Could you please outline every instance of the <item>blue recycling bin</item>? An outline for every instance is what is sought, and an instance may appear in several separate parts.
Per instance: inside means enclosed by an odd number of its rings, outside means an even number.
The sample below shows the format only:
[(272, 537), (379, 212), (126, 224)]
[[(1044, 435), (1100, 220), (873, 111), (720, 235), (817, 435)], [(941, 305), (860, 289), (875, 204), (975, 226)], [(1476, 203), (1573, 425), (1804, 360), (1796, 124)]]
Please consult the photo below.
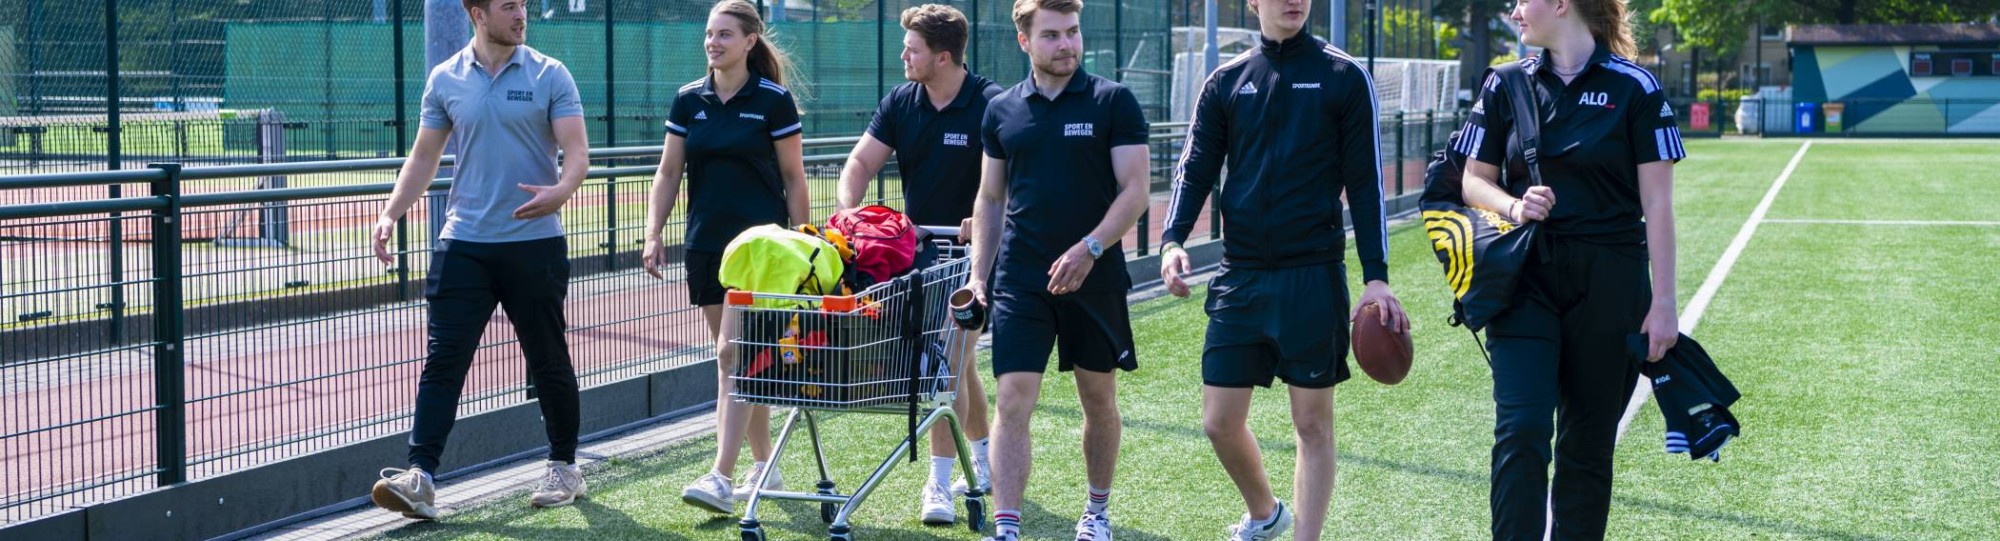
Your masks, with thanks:
[(1795, 133), (1803, 134), (1812, 133), (1818, 131), (1816, 118), (1818, 114), (1818, 104), (1813, 102), (1797, 102), (1795, 106)]

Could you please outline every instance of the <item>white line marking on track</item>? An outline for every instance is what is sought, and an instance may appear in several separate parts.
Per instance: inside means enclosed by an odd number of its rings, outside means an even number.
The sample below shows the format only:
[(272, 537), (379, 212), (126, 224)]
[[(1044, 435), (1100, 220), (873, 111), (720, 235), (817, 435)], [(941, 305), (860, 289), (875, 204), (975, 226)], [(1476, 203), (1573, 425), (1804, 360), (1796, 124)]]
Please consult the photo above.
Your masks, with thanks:
[(2000, 226), (2000, 221), (1937, 221), (1915, 220), (1854, 220), (1832, 219), (1782, 219), (1775, 218), (1763, 220), (1764, 223), (1793, 224), (1842, 225), (1869, 226), (1966, 226), (1985, 227)]
[[(1680, 331), (1691, 336), (1726, 277), (1739, 258), (1781, 190), (1815, 141), (1807, 141), (1800, 147), (1791, 160), (1771, 186), (1762, 200), (1753, 211), (1690, 301), (1680, 318)], [(1622, 441), (1622, 437), (1636, 413), (1645, 403), (1650, 395), (1650, 386), (1643, 376), (1637, 380), (1635, 391), (1617, 427), (1618, 440)]]

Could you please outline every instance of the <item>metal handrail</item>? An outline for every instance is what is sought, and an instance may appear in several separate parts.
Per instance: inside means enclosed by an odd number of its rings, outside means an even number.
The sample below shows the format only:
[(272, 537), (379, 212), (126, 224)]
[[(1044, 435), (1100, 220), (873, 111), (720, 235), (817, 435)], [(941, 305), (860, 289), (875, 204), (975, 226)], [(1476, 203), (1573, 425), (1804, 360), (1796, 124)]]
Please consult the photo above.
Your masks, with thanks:
[[(400, 169), (404, 162), (402, 158), (365, 159), (203, 167), (181, 169), (180, 180), (207, 180), (282, 175), (295, 175)], [(394, 189), (394, 182), (339, 186), (246, 190), (220, 193), (182, 195), (179, 201), (183, 207), (203, 207), (388, 194)], [(0, 220), (42, 218), (70, 215), (149, 211), (163, 208), (170, 203), (164, 196), (138, 196), (134, 197), (0, 206)], [(131, 170), (0, 177), (0, 189), (92, 186), (165, 180), (168, 174), (157, 168)], [(661, 146), (593, 148), (591, 159), (639, 158), (657, 156), (663, 151)], [(594, 167), (586, 175), (586, 179), (650, 176), (657, 170), (654, 166)], [(1149, 140), (1155, 142), (1183, 138), (1187, 123), (1163, 123), (1154, 125), (1152, 129), (1168, 131), (1149, 135)], [(861, 139), (857, 137), (807, 139), (805, 144), (824, 148), (851, 145)], [(823, 154), (804, 157), (807, 165), (820, 165), (844, 162), (845, 154)], [(430, 190), (449, 190), (452, 178), (440, 178), (432, 182)], [(455, 158), (447, 155), (443, 160), (448, 164)]]

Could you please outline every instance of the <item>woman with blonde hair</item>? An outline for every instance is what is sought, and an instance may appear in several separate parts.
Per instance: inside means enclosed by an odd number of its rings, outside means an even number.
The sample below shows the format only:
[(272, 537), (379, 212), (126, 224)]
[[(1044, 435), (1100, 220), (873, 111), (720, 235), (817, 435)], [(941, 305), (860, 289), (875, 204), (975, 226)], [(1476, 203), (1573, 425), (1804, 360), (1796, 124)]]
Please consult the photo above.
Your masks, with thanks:
[[(755, 7), (744, 0), (722, 0), (711, 9), (704, 35), (708, 75), (681, 87), (670, 109), (663, 155), (651, 188), (643, 261), (644, 270), (658, 279), (667, 262), (662, 233), (686, 172), (689, 204), (685, 257), (690, 303), (701, 308), (710, 335), (718, 337), (718, 447), (712, 471), (687, 486), (682, 498), (690, 504), (722, 515), (734, 512), (734, 502), (747, 494), (730, 481), (747, 431), (755, 464), (745, 479), (760, 479), (772, 455), (769, 408), (731, 402), (733, 350), (722, 335), (724, 290), (719, 280), (722, 251), (733, 238), (754, 225), (774, 223), (797, 224), (809, 222), (809, 197), (802, 157), (802, 125), (794, 98), (783, 82), (790, 66), (785, 53), (773, 43)], [(765, 486), (779, 488), (783, 481), (774, 469)]]
[[(1673, 111), (1654, 76), (1628, 59), (1634, 50), (1624, 0), (1520, 0), (1510, 17), (1520, 24), (1522, 41), (1544, 51), (1521, 61), (1542, 126), (1537, 158), (1545, 185), (1530, 187), (1518, 180), (1501, 185), (1501, 166), (1509, 167), (1508, 179), (1527, 178), (1521, 151), (1508, 138), (1514, 117), (1505, 86), (1489, 73), (1479, 101), (1455, 151), (1468, 157), (1463, 192), (1468, 203), (1515, 219), (1542, 221), (1542, 238), (1522, 270), (1512, 303), (1487, 328), (1497, 414), (1491, 478), (1492, 534), (1495, 540), (1603, 540), (1611, 498), (1613, 454), (1618, 424), (1644, 362), (1657, 361), (1678, 337), (1675, 289), (1675, 239), (1672, 200), (1673, 165), (1685, 156)], [(1627, 351), (1628, 336), (1644, 343), (1644, 360)]]

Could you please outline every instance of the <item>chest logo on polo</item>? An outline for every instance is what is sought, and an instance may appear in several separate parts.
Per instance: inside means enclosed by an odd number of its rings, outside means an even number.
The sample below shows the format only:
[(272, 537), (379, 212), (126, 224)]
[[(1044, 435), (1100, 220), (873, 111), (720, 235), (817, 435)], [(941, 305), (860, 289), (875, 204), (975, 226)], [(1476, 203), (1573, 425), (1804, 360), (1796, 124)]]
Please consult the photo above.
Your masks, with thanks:
[(1237, 93), (1241, 95), (1252, 95), (1257, 94), (1258, 90), (1254, 83), (1247, 82), (1240, 87)]
[(1609, 109), (1615, 109), (1616, 105), (1609, 103), (1608, 93), (1604, 92), (1582, 92), (1580, 98), (1579, 105), (1585, 105), (1600, 106)]
[(1660, 118), (1669, 118), (1673, 117), (1673, 111), (1670, 104), (1663, 102), (1660, 114)]
[(744, 112), (739, 114), (739, 118), (750, 119), (760, 121), (766, 120), (764, 116), (757, 114)]
[(1316, 83), (1295, 83), (1291, 85), (1291, 89), (1317, 89), (1321, 88), (1321, 83), (1314, 82)]
[(1094, 124), (1090, 123), (1071, 123), (1064, 125), (1064, 136), (1069, 137), (1090, 137), (1094, 136)]
[(695, 120), (706, 120), (707, 118), (705, 111), (698, 111), (696, 115), (692, 118)]
[(947, 146), (965, 147), (969, 147), (969, 138), (968, 134), (954, 133), (944, 133), (942, 143)]
[(534, 95), (532, 91), (524, 90), (508, 90), (506, 100), (511, 101), (530, 102), (534, 101)]

